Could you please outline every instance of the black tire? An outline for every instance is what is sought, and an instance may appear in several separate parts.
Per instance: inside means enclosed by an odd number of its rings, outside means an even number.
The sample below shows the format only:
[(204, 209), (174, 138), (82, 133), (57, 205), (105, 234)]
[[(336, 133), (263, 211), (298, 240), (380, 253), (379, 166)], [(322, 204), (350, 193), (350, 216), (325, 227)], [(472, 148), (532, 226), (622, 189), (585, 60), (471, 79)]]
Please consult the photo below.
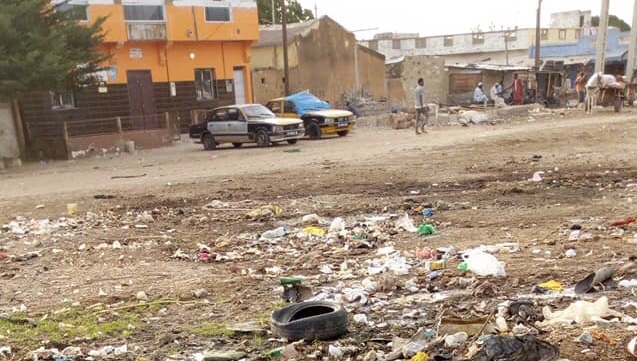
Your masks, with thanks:
[(233, 147), (236, 148), (241, 148), (243, 144), (244, 143), (232, 143)]
[(270, 144), (270, 138), (266, 130), (262, 129), (260, 129), (256, 132), (255, 136), (255, 140), (257, 144), (258, 147), (268, 147)]
[(339, 137), (343, 137), (348, 135), (349, 131), (347, 130), (343, 130), (345, 131), (338, 131), (337, 134)]
[(320, 340), (331, 340), (347, 333), (348, 320), (347, 313), (343, 306), (335, 303), (322, 301), (308, 302), (297, 303), (274, 311), (271, 317), (271, 327), (272, 331), (276, 336), (285, 338), (289, 341), (295, 341), (303, 339), (307, 341)]
[(318, 123), (314, 122), (311, 122), (306, 128), (306, 133), (309, 137), (309, 138), (314, 140), (321, 139), (322, 135), (322, 132)]
[(217, 144), (216, 141), (212, 135), (212, 134), (207, 133), (202, 136), (202, 143), (205, 150), (212, 150), (216, 149)]
[(298, 139), (291, 139), (287, 140), (287, 143), (291, 145), (293, 145), (297, 143), (298, 141)]
[(279, 146), (280, 144), (280, 142), (271, 142), (271, 145), (274, 146)]

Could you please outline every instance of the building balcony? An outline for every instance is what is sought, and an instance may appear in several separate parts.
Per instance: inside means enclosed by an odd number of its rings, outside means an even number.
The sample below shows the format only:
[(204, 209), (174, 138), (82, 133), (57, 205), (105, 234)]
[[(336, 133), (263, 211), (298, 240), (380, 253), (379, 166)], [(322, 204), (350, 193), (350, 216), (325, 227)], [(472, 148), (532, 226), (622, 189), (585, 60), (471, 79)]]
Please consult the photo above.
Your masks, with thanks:
[(126, 24), (127, 28), (128, 40), (134, 41), (165, 40), (167, 39), (166, 23), (148, 22), (130, 22)]

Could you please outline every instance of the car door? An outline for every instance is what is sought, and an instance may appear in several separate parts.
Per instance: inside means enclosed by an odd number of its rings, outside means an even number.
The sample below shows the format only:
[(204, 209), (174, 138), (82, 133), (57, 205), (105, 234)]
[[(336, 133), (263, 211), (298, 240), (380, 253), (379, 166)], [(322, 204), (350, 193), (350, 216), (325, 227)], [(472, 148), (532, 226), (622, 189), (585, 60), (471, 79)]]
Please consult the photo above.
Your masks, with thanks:
[(231, 142), (236, 143), (248, 142), (247, 126), (247, 122), (244, 115), (239, 108), (229, 108), (227, 113), (228, 119), (227, 124), (228, 132), (228, 136)]
[(210, 118), (207, 126), (210, 133), (214, 136), (217, 143), (223, 143), (228, 142), (228, 138), (229, 130), (227, 124), (227, 109), (216, 109)]
[(281, 117), (288, 118), (298, 118), (297, 109), (295, 103), (294, 103), (290, 101), (284, 101), (283, 112), (283, 116)]

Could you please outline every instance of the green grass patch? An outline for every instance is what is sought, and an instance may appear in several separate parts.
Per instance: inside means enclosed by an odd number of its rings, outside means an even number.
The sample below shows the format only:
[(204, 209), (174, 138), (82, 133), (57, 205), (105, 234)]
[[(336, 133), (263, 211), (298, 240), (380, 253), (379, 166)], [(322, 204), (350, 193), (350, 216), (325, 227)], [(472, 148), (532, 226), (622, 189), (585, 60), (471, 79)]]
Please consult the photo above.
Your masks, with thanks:
[(205, 322), (201, 324), (190, 328), (189, 328), (187, 332), (197, 335), (202, 336), (217, 336), (234, 337), (236, 332), (227, 329), (226, 323), (217, 323)]
[[(77, 309), (70, 309), (62, 312), (52, 313), (35, 319), (37, 323), (36, 328), (29, 324), (17, 324), (0, 318), (0, 335), (7, 337), (12, 343), (21, 347), (29, 347), (38, 345), (42, 340), (49, 340), (53, 342), (64, 343), (77, 339), (93, 340), (108, 336), (113, 337), (128, 338), (134, 330), (139, 330), (141, 323), (137, 314), (133, 313), (102, 314), (98, 315), (92, 312), (88, 312)], [(12, 315), (16, 319), (25, 318), (30, 316), (24, 315)]]

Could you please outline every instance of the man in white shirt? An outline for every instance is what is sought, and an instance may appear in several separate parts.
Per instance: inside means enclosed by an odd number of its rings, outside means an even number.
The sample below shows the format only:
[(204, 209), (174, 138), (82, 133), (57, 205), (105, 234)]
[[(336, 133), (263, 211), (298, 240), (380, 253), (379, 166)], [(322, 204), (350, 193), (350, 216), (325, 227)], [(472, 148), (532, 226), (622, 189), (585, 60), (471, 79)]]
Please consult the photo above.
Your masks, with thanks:
[(483, 103), (486, 105), (487, 101), (488, 103), (488, 98), (484, 92), (482, 87), (483, 87), (482, 81), (481, 83), (480, 81), (474, 91), (473, 101), (477, 103)]
[[(428, 116), (427, 107), (424, 100), (424, 79), (419, 77), (417, 86), (415, 89), (415, 98), (416, 120), (416, 125), (415, 123), (416, 130), (416, 134), (427, 133), (427, 132), (424, 128), (426, 124)], [(422, 119), (423, 114), (425, 119)]]

